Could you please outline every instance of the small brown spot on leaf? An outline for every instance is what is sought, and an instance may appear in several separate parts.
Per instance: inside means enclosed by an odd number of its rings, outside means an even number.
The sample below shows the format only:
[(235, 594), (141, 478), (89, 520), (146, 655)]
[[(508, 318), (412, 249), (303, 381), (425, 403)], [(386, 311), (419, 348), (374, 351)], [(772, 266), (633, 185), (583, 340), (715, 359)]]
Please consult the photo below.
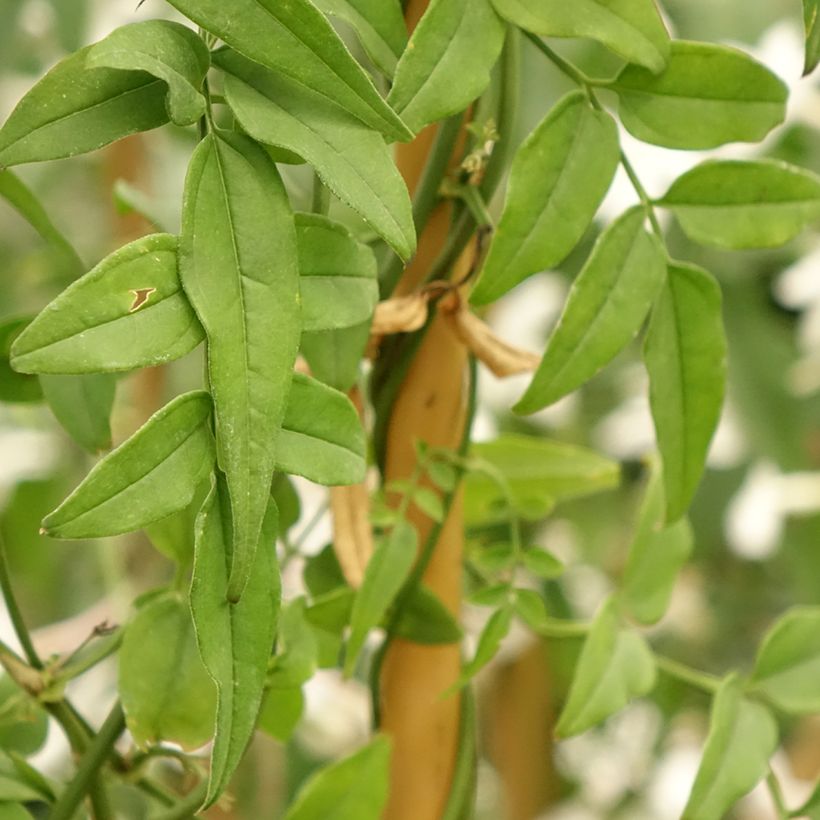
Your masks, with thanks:
[(152, 294), (156, 292), (156, 287), (151, 287), (149, 288), (133, 289), (129, 291), (134, 295), (134, 302), (129, 310), (129, 314), (135, 312), (148, 302)]

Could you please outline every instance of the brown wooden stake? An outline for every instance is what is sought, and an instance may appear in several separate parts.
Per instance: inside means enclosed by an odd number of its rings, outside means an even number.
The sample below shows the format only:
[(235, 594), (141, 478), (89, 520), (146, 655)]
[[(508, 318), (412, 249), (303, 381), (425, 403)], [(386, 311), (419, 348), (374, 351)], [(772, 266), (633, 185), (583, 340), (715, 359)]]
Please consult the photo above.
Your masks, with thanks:
[[(392, 778), (390, 796), (385, 816), (389, 820), (440, 820), (449, 795), (457, 750), (460, 719), (460, 697), (441, 698), (443, 692), (459, 678), (461, 663), (459, 644), (433, 647), (396, 639), (391, 645), (384, 660), (380, 684), (382, 728), (393, 738)], [(466, 413), (467, 351), (441, 318), (436, 316), (428, 330), (396, 398), (387, 435), (385, 480), (408, 479), (417, 463), (414, 442), (422, 440), (432, 445), (456, 449), (462, 438)], [(460, 608), (463, 543), (462, 496), (457, 493), (423, 580), (455, 615)], [(418, 252), (403, 277), (397, 293), (409, 293), (421, 283), (445, 242), (450, 225), (450, 206), (442, 203), (433, 213), (420, 239)], [(412, 192), (419, 181), (436, 131), (426, 128), (413, 143), (397, 146), (397, 162)], [(410, 516), (423, 545), (434, 523), (414, 508)], [(429, 0), (411, 0), (405, 9), (409, 29), (413, 27), (425, 9)], [(471, 245), (456, 265), (455, 278), (468, 271), (475, 251)]]

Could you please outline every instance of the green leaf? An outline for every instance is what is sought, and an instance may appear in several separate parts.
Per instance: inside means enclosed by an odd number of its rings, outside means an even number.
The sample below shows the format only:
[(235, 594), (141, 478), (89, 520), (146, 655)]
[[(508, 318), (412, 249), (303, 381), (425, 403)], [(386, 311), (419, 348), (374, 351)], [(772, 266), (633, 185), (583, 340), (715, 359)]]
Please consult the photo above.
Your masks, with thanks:
[(318, 214), (298, 213), (295, 219), (299, 258), (300, 285), (304, 331), (321, 331), (348, 328), (370, 320), (379, 298), (375, 255), (369, 247), (357, 241), (343, 225)]
[(745, 161), (729, 160), (715, 160), (702, 163), (680, 177), (674, 182), (659, 204), (672, 209), (689, 238), (701, 244), (730, 249), (767, 248), (780, 246), (796, 236), (809, 224), (820, 218), (820, 177), (807, 170), (772, 160)]
[(461, 687), (471, 680), (495, 657), (511, 627), (514, 613), (513, 606), (506, 602), (492, 613), (479, 636), (476, 648), (473, 657), (464, 667), (458, 682), (454, 687)]
[(227, 786), (253, 733), (261, 706), (266, 683), (268, 663), (273, 647), (280, 604), (280, 583), (275, 551), (278, 523), (278, 511), (274, 501), (270, 500), (244, 594), (239, 602), (231, 604), (224, 597), (231, 566), (232, 538), (231, 513), (227, 487), (221, 476), (213, 485), (198, 517), (196, 529), (196, 553), (190, 593), (190, 601), (201, 658), (216, 686), (218, 702), (215, 739), (212, 751), (209, 785), (203, 808), (213, 804)]
[(102, 68), (90, 69), (86, 64), (91, 47), (87, 47), (61, 61), (22, 98), (0, 131), (0, 167), (64, 158), (95, 150), (126, 136), (158, 127), (169, 121), (165, 106), (166, 84), (143, 72), (125, 71)]
[(201, 91), (204, 78), (210, 66), (209, 52), (203, 40), (192, 30), (178, 23), (162, 20), (145, 20), (120, 27), (90, 49), (86, 62), (86, 68), (106, 68), (146, 72), (167, 84), (167, 108), (171, 119), (175, 124), (183, 126), (193, 124), (206, 113), (206, 103)]
[(564, 571), (564, 567), (563, 563), (545, 549), (535, 546), (524, 551), (521, 557), (523, 566), (530, 572), (542, 579), (552, 579), (561, 575)]
[(279, 510), (279, 517), (280, 535), (287, 533), (298, 521), (301, 515), (301, 504), (300, 499), (291, 479), (283, 473), (276, 473), (272, 482), (271, 493)]
[(300, 686), (313, 676), (317, 667), (317, 655), (318, 649), (314, 631), (306, 618), (305, 598), (301, 597), (290, 602), (282, 611), (277, 639), (277, 653), (270, 666), (269, 685), (274, 688), (290, 688)]
[(805, 35), (805, 58), (803, 76), (812, 73), (820, 60), (820, 25), (818, 25), (818, 0), (803, 0)]
[(367, 54), (377, 67), (390, 78), (392, 78), (399, 58), (407, 45), (407, 32), (399, 0), (316, 0), (315, 5), (327, 14), (339, 17), (349, 23), (355, 30)]
[(388, 795), (391, 746), (387, 737), (380, 735), (372, 742), (348, 758), (321, 769), (309, 779), (301, 789), (285, 815), (284, 820), (350, 820), (380, 820)]
[(359, 367), (369, 341), (371, 321), (368, 320), (356, 326), (339, 330), (304, 333), (301, 342), (301, 352), (315, 377), (342, 392), (347, 392), (356, 383), (359, 373)]
[(427, 487), (417, 487), (412, 495), (412, 500), (414, 505), (423, 512), (425, 516), (438, 523), (443, 523), (446, 515), (446, 511), (441, 497), (433, 490)]
[[(579, 497), (617, 486), (620, 475), (619, 465), (589, 450), (535, 437), (515, 434), (506, 434), (493, 441), (474, 444), (471, 449), (471, 455), (490, 465), (495, 476), (503, 478), (510, 490), (515, 511), (526, 519), (537, 520), (543, 517), (556, 501)], [(508, 516), (506, 500), (498, 481), (484, 471), (471, 469), (466, 478), (465, 517), (471, 523), (505, 520)]]
[(751, 790), (766, 775), (769, 760), (778, 744), (778, 729), (775, 721), (765, 706), (743, 699), (740, 680), (735, 676), (730, 676), (721, 686), (714, 698), (710, 721), (710, 728), (701, 764), (682, 820), (720, 820), (737, 800)]
[(736, 141), (758, 142), (785, 118), (788, 87), (763, 65), (738, 49), (705, 43), (675, 40), (673, 44), (669, 64), (661, 74), (654, 75), (643, 67), (627, 66), (610, 87), (619, 95), (619, 113), (624, 126), (634, 136), (646, 142), (670, 148), (705, 149)]
[(753, 691), (762, 693), (778, 708), (792, 714), (807, 714), (820, 713), (820, 693), (816, 684), (817, 676), (820, 671), (820, 607), (801, 606), (790, 609), (772, 628), (763, 640), (749, 684)]
[(680, 518), (689, 506), (704, 469), (709, 445), (719, 420), (724, 397), (726, 376), (726, 344), (721, 312), (721, 292), (718, 284), (708, 272), (694, 266), (674, 263), (669, 267), (667, 281), (654, 308), (644, 346), (644, 358), (650, 379), (649, 398), (659, 447), (663, 463), (667, 522), (673, 522)]
[(292, 79), (342, 107), (367, 125), (395, 139), (408, 140), (412, 135), (402, 121), (379, 95), (369, 77), (357, 63), (321, 12), (308, 0), (293, 0), (285, 4), (276, 0), (235, 0), (228, 6), (221, 0), (169, 0), (171, 5), (249, 59)]
[(209, 422), (212, 408), (210, 396), (201, 390), (181, 395), (158, 412), (127, 441), (97, 464), (72, 494), (53, 512), (43, 520), (46, 535), (58, 538), (93, 538), (133, 531), (187, 506), (192, 500), (199, 484), (212, 468), (214, 454)]
[(17, 372), (10, 366), (10, 353), (13, 343), (31, 322), (29, 318), (13, 318), (0, 322), (0, 401), (12, 403), (34, 403), (43, 401), (43, 394), (39, 380), (35, 377)]
[(304, 696), (300, 687), (271, 688), (266, 691), (260, 712), (258, 728), (282, 743), (286, 743), (290, 740), (303, 713), (305, 702)]
[(446, 493), (453, 492), (457, 487), (459, 480), (459, 476), (454, 467), (447, 463), (440, 461), (431, 461), (426, 468), (428, 478), (440, 489)]
[(342, 393), (310, 377), (300, 374), (294, 374), (278, 444), (276, 467), (280, 471), (302, 476), (314, 482), (330, 486), (354, 484), (364, 480), (366, 468), (366, 438), (358, 413), (350, 400)]
[(190, 750), (200, 747), (210, 739), (216, 706), (214, 688), (198, 654), (190, 609), (181, 595), (169, 594), (146, 603), (126, 629), (119, 655), (119, 692), (128, 728), (139, 747), (166, 741), (174, 742)]
[(601, 609), (583, 646), (573, 678), (567, 700), (556, 727), (558, 737), (568, 737), (582, 733), (624, 708), (632, 699), (646, 694), (653, 688), (656, 677), (655, 663), (651, 652), (645, 641), (637, 632), (619, 628), (619, 620), (614, 601), (610, 599)]
[(572, 4), (561, 0), (493, 0), (496, 10), (510, 22), (533, 33), (550, 37), (581, 37), (595, 39), (629, 62), (645, 66), (655, 72), (660, 72), (665, 66), (669, 53), (669, 37), (653, 0), (573, 0)]
[(146, 534), (156, 549), (167, 557), (184, 567), (189, 566), (193, 559), (195, 535), (195, 524), (196, 516), (202, 504), (202, 489), (195, 496), (191, 504), (163, 519), (149, 524), (144, 528)]
[[(197, 146), (186, 179), (179, 266), (182, 285), (207, 334), (209, 379), (215, 408), (218, 463), (226, 477), (231, 498), (234, 532), (233, 566), (228, 595), (232, 601), (238, 600), (250, 572), (277, 459), (277, 440), (286, 406), (301, 328), (297, 254), (293, 218), (284, 188), (272, 161), (259, 147), (244, 137), (227, 139), (212, 133)], [(236, 19), (242, 18), (237, 5)]]
[(463, 635), (461, 628), (451, 613), (431, 590), (422, 584), (417, 584), (402, 603), (400, 613), (392, 633), (396, 637), (402, 638), (415, 643), (431, 645), (449, 644), (460, 640)]
[(471, 594), (468, 599), (469, 603), (481, 607), (488, 607), (497, 608), (501, 607), (508, 602), (510, 595), (510, 586), (509, 582), (503, 582), (484, 587)]
[(214, 55), (215, 63), (226, 72), (225, 91), (227, 100), (244, 130), (260, 142), (286, 149), (300, 155), (313, 166), (323, 183), (340, 199), (348, 204), (364, 219), (405, 259), (415, 250), (415, 232), (408, 192), (383, 138), (330, 100), (279, 73), (275, 74), (229, 50), (221, 50)]
[(48, 733), (48, 716), (40, 704), (21, 690), (15, 682), (3, 673), (0, 677), (0, 748), (7, 753), (13, 752), (25, 755), (32, 755), (43, 747)]
[(678, 573), (689, 557), (693, 546), (693, 535), (691, 526), (685, 517), (670, 526), (664, 526), (666, 509), (663, 488), (663, 476), (659, 467), (651, 473), (630, 548), (622, 584), (623, 588), (622, 599), (630, 613), (638, 622), (648, 625), (656, 623), (666, 612)]
[(56, 227), (33, 192), (11, 170), (2, 170), (0, 174), (0, 195), (21, 214), (54, 251), (65, 269), (66, 277), (72, 279), (84, 271), (85, 267), (72, 245)]
[(116, 382), (113, 376), (107, 374), (69, 375), (40, 375), (40, 382), (45, 399), (57, 420), (75, 441), (90, 452), (95, 453), (110, 449), (112, 442), (110, 419), (116, 388)]
[(318, 553), (307, 558), (303, 574), (303, 580), (312, 598), (316, 599), (330, 593), (346, 585), (346, 581), (332, 544), (328, 544)]
[(357, 593), (352, 612), (344, 668), (346, 674), (351, 675), (370, 628), (377, 625), (401, 589), (415, 561), (417, 552), (417, 532), (406, 519), (399, 519), (389, 535), (380, 540), (367, 566), (362, 584)]
[(514, 566), (516, 557), (513, 545), (508, 542), (500, 542), (474, 548), (469, 554), (469, 561), (484, 573), (494, 576), (501, 572)]
[(162, 364), (185, 355), (204, 339), (203, 330), (181, 287), (177, 270), (177, 238), (166, 233), (141, 238), (114, 252), (55, 299), (16, 340), (12, 350), (12, 366), (22, 373), (78, 374), (130, 370)]
[(662, 243), (644, 230), (645, 212), (637, 206), (626, 213), (600, 236), (586, 264), (574, 282), (561, 316), (549, 340), (543, 358), (529, 387), (514, 409), (521, 413), (531, 413), (546, 407), (584, 384), (621, 352), (639, 331), (663, 282), (666, 262)]
[(558, 264), (571, 252), (589, 226), (613, 178), (619, 162), (619, 148), (617, 128), (611, 116), (605, 112), (593, 109), (583, 93), (575, 91), (562, 98), (519, 148), (512, 163), (509, 185), (501, 218), (494, 235), (486, 261), (471, 299), (474, 304), (483, 305), (493, 301), (531, 275)]
[(462, 111), (486, 89), (490, 81), (490, 72), (497, 60), (504, 42), (505, 28), (488, 0), (432, 0), (415, 29), (396, 69), (394, 82), (388, 100), (412, 131), (417, 132), (426, 125)]

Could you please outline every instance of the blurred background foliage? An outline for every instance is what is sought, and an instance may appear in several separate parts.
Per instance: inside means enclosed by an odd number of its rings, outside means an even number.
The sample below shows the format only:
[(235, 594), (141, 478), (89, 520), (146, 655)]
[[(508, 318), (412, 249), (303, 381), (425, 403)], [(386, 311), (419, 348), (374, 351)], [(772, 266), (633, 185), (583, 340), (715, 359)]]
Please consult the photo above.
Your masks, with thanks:
[[(709, 268), (722, 282), (730, 347), (730, 395), (705, 478), (691, 513), (696, 537), (695, 554), (679, 580), (669, 613), (652, 633), (660, 651), (715, 674), (749, 666), (762, 632), (789, 604), (820, 603), (820, 241), (810, 234), (775, 252), (726, 253), (693, 247), (671, 223), (670, 244), (676, 254)], [(567, 686), (578, 647), (573, 641), (541, 643), (521, 631), (512, 633), (498, 660), (479, 682), (482, 735), (478, 816), (484, 818), (541, 816), (563, 820), (662, 820), (678, 816), (691, 784), (706, 726), (706, 697), (664, 677), (650, 700), (633, 705), (602, 728), (552, 747), (550, 726)], [(174, 566), (140, 534), (95, 543), (55, 542), (38, 535), (39, 521), (85, 473), (93, 459), (70, 440), (43, 404), (0, 403), (0, 529), (23, 608), (45, 650), (64, 651), (80, 643), (97, 622), (126, 620), (134, 596), (172, 580)], [(533, 417), (518, 419), (507, 410), (525, 384), (515, 379), (501, 384), (483, 372), (475, 437), (488, 440), (501, 431), (533, 433), (601, 450), (622, 462), (624, 479), (619, 490), (561, 505), (526, 534), (566, 561), (567, 573), (545, 590), (556, 614), (588, 618), (621, 573), (644, 484), (642, 459), (651, 448), (652, 432), (637, 344), (576, 395)], [(163, 129), (70, 161), (23, 167), (20, 172), (89, 267), (121, 243), (151, 229), (125, 202), (141, 196), (161, 226), (176, 230), (186, 160), (196, 135)], [(820, 171), (820, 92), (811, 79), (802, 81), (801, 12), (799, 0), (663, 0), (669, 26), (677, 37), (741, 44), (778, 73), (792, 88), (789, 120), (762, 147), (721, 150), (721, 157), (763, 153)], [(306, 711), (294, 739), (284, 746), (260, 736), (236, 780), (234, 806), (213, 811), (213, 816), (273, 817), (316, 764), (354, 747), (368, 732), (367, 687), (324, 670), (306, 689)], [(58, 58), (125, 21), (171, 15), (159, 0), (149, 0), (137, 11), (133, 0), (0, 0), (0, 114), (4, 119), (22, 93)], [(63, 287), (70, 273), (62, 256), (44, 242), (7, 203), (0, 201), (0, 322), (35, 313)], [(489, 318), (500, 334), (517, 343), (541, 348), (569, 285), (602, 225), (633, 202), (629, 187), (617, 179), (596, 228), (560, 270), (536, 276), (504, 300)], [(168, 367), (120, 378), (111, 422), (114, 442), (120, 442), (172, 396), (199, 383), (203, 365), (200, 351)], [(820, 721), (802, 719), (784, 727), (786, 741), (774, 764), (794, 806), (804, 798), (820, 773)], [(535, 50), (525, 46), (517, 143), (569, 87)], [(300, 591), (303, 557), (326, 544), (330, 528), (324, 519), (299, 538), (324, 503), (323, 491), (300, 483), (301, 515), (289, 538), (301, 551), (285, 569), (286, 595)], [(650, 193), (660, 195), (672, 178), (701, 159), (702, 154), (658, 151), (624, 136), (624, 145)], [(8, 707), (13, 691), (0, 680), (0, 746), (30, 752), (43, 744), (45, 728)], [(114, 696), (116, 667), (109, 665), (78, 681), (72, 695), (95, 722)], [(609, 74), (618, 66), (601, 49), (578, 43), (560, 46), (591, 74)], [(34, 761), (59, 775), (66, 752), (53, 731)], [(766, 791), (758, 790), (736, 809), (736, 818), (773, 818)], [(286, 176), (296, 206), (308, 207), (309, 181), (298, 167), (287, 167)], [(335, 202), (332, 214), (364, 233), (352, 214)], [(129, 817), (143, 817), (144, 805), (124, 793)], [(481, 611), (467, 608), (467, 627), (481, 627)], [(476, 546), (491, 541), (495, 533), (486, 529), (473, 533)], [(10, 633), (0, 611), (0, 633)]]

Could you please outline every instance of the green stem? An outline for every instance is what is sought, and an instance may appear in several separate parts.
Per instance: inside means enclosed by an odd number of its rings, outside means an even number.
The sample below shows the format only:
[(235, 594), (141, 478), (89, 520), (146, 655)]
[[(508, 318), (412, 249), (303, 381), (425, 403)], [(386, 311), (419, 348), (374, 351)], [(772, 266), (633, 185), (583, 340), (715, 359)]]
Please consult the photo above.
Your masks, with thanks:
[(547, 45), (540, 37), (530, 32), (524, 32), (525, 36), (560, 70), (569, 78), (585, 90), (589, 89), (597, 83), (591, 79)]
[(784, 795), (779, 781), (773, 770), (770, 768), (766, 778), (766, 783), (776, 811), (777, 816), (777, 820), (788, 820), (791, 814), (786, 804)]
[(475, 789), (477, 770), (477, 740), (475, 695), (468, 686), (462, 694), (459, 737), (457, 759), (450, 794), (441, 820), (461, 820), (466, 817), (473, 817), (472, 806), (475, 797)]
[(654, 231), (659, 238), (663, 239), (663, 233), (655, 212), (653, 202), (651, 198), (642, 184), (626, 154), (621, 149), (620, 158), (621, 164), (628, 176), (632, 185), (639, 197), (648, 217)]
[(206, 797), (208, 784), (206, 780), (199, 784), (187, 795), (168, 811), (154, 815), (154, 820), (185, 820), (195, 816), (197, 811), (202, 804)]
[(719, 677), (700, 671), (667, 657), (655, 654), (655, 661), (658, 669), (673, 678), (710, 694), (714, 694), (720, 686), (721, 681)]
[[(94, 802), (99, 808), (95, 811), (96, 820), (108, 820), (111, 812), (106, 812), (104, 801), (100, 793), (101, 785), (97, 782), (100, 775), (100, 771), (113, 750), (114, 744), (125, 728), (124, 714), (118, 701), (112, 709), (100, 730), (91, 743), (81, 761), (75, 776), (60, 796), (50, 815), (50, 820), (70, 820), (86, 795), (92, 790), (96, 794)], [(102, 810), (104, 814), (97, 814), (97, 810)]]
[(5, 542), (0, 535), (0, 587), (14, 631), (30, 665), (36, 669), (43, 669), (44, 665), (35, 648), (12, 588), (6, 555)]
[(114, 632), (100, 639), (88, 650), (77, 656), (77, 652), (63, 664), (55, 674), (55, 679), (61, 681), (70, 680), (83, 674), (104, 660), (120, 648), (124, 635), (124, 630), (120, 628)]

